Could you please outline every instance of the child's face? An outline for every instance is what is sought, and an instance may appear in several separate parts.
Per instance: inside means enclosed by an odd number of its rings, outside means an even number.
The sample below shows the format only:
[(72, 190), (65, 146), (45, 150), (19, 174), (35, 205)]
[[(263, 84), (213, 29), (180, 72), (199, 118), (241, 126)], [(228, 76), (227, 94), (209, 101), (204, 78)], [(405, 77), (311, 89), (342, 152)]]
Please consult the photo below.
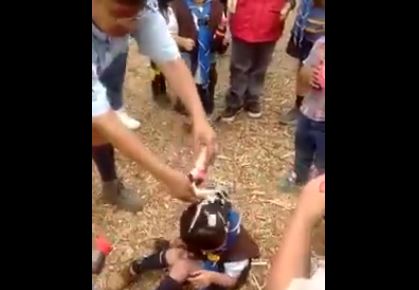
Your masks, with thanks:
[(92, 4), (93, 14), (94, 15), (93, 19), (102, 31), (111, 36), (116, 37), (120, 37), (130, 33), (136, 28), (137, 20), (137, 16), (141, 8), (142, 8), (140, 4), (136, 5), (125, 5), (118, 2), (114, 0), (92, 0)]

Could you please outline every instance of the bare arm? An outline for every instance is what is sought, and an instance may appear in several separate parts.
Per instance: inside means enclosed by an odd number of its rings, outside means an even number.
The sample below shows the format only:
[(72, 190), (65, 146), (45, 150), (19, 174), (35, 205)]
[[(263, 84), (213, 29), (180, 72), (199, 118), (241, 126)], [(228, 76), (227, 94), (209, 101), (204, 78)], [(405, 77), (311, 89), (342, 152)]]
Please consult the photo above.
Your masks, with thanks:
[(308, 278), (310, 270), (310, 259), (311, 239), (313, 227), (321, 218), (324, 214), (325, 204), (325, 176), (323, 175), (310, 181), (304, 188), (299, 199), (297, 208), (290, 222), (279, 250), (272, 260), (272, 265), (268, 282), (268, 290), (286, 290), (294, 278)]
[(176, 34), (172, 34), (172, 36), (178, 46), (184, 49), (188, 49), (188, 47), (186, 43), (187, 39), (187, 38), (182, 37)]
[(299, 83), (301, 87), (300, 88), (302, 92), (306, 93), (310, 90), (311, 86), (313, 72), (312, 68), (306, 65), (303, 65), (298, 75), (298, 83)]
[(172, 170), (160, 160), (148, 149), (134, 133), (125, 128), (114, 113), (113, 111), (109, 111), (109, 112), (93, 118), (92, 123), (93, 129), (95, 130), (118, 149), (122, 154), (136, 162), (145, 169), (150, 172), (153, 176), (159, 180), (164, 181), (168, 180), (170, 175), (172, 174)]
[(123, 126), (113, 111), (109, 111), (93, 118), (92, 119), (93, 136), (98, 136), (113, 144), (123, 154), (137, 163), (146, 170), (150, 172), (155, 178), (169, 186), (170, 191), (174, 197), (184, 200), (194, 200), (194, 195), (190, 183), (185, 175), (171, 168), (163, 162), (141, 142), (140, 138)]
[(237, 282), (237, 278), (233, 278), (227, 275), (227, 274), (215, 272), (211, 272), (212, 278), (211, 277), (212, 283), (225, 288), (231, 288), (235, 286)]
[(272, 262), (271, 275), (268, 286), (268, 290), (286, 290), (294, 278), (299, 278), (308, 277), (309, 271), (311, 236), (311, 230), (305, 221), (296, 214), (292, 218), (279, 251), (274, 257)]
[(307, 65), (303, 65), (303, 66), (300, 71), (299, 76), (299, 81), (306, 86), (310, 86), (312, 79), (312, 77), (313, 69)]
[(208, 166), (214, 158), (216, 153), (216, 139), (215, 133), (207, 121), (193, 78), (190, 71), (180, 56), (178, 48), (168, 29), (166, 22), (162, 15), (158, 12), (146, 11), (139, 20), (135, 36), (141, 50), (144, 54), (149, 56), (159, 67), (169, 84), (174, 94), (178, 96), (190, 114), (193, 122), (193, 132), (195, 152), (197, 155), (203, 145), (205, 146), (208, 154), (206, 165)]
[(192, 272), (188, 280), (196, 289), (206, 288), (212, 284), (220, 286), (224, 288), (230, 289), (236, 285), (238, 279), (233, 278), (228, 275), (224, 273), (220, 273), (206, 270), (197, 270), (199, 271)]

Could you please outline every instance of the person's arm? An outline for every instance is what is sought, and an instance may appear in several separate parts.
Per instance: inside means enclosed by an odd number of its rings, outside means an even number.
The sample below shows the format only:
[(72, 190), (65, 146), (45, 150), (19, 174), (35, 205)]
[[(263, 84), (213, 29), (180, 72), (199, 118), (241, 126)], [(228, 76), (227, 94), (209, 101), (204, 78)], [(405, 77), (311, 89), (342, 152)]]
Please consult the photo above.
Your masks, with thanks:
[(194, 48), (195, 44), (193, 40), (189, 38), (182, 37), (176, 34), (171, 34), (177, 45), (183, 49), (190, 51)]
[(228, 48), (230, 40), (228, 38), (227, 31), (228, 27), (227, 22), (228, 21), (226, 16), (224, 12), (223, 11), (221, 20), (217, 28), (216, 29), (213, 41), (213, 49), (220, 55), (224, 54)]
[(231, 277), (230, 276), (224, 273), (215, 272), (211, 272), (212, 276), (212, 278), (211, 279), (213, 284), (229, 289), (234, 287), (239, 279)]
[(183, 289), (184, 282), (186, 281), (189, 275), (197, 266), (195, 262), (190, 260), (185, 259), (181, 259), (172, 265), (169, 269), (168, 275), (163, 278), (156, 290), (179, 290)]
[(180, 54), (177, 46), (170, 34), (167, 26), (163, 17), (160, 13), (149, 10), (146, 10), (140, 18), (138, 22), (138, 28), (134, 35), (135, 38), (141, 51), (152, 59), (159, 67), (169, 84), (174, 94), (178, 96), (190, 114), (193, 122), (195, 152), (198, 153), (201, 145), (206, 146), (208, 159), (205, 165), (209, 165), (214, 158), (216, 150), (215, 133), (207, 121), (194, 80), (190, 71), (183, 60), (180, 58)]
[(309, 56), (303, 61), (303, 65), (300, 71), (298, 76), (300, 85), (301, 84), (308, 89), (311, 87), (317, 87), (320, 85), (319, 80), (321, 84), (321, 80), (318, 79), (319, 74), (321, 73), (322, 67), (319, 63), (321, 62), (319, 56), (320, 52), (318, 51), (322, 43), (318, 41), (314, 45), (310, 52)]
[(224, 288), (230, 289), (230, 288), (234, 287), (237, 282), (237, 278), (234, 278), (224, 273), (220, 273), (212, 271), (204, 270), (197, 270), (199, 271), (192, 272), (189, 276), (188, 280), (196, 289), (205, 288), (209, 287), (212, 284), (220, 286)]
[(122, 154), (131, 159), (148, 171), (157, 179), (169, 186), (172, 194), (179, 199), (188, 200), (194, 200), (194, 194), (187, 176), (174, 170), (165, 164), (160, 160), (146, 147), (136, 135), (124, 126), (111, 108), (107, 100), (106, 89), (101, 83), (97, 76), (95, 63), (92, 63), (92, 131), (93, 143), (101, 144), (108, 142), (114, 145)]
[(181, 58), (178, 48), (174, 40), (171, 36), (166, 23), (161, 13), (145, 10), (138, 22), (138, 28), (134, 35), (141, 52), (148, 56), (157, 64), (164, 75), (174, 93), (179, 97), (194, 120), (205, 120), (205, 115), (195, 84), (194, 80), (190, 71)]
[(168, 6), (167, 19), (167, 26), (170, 34), (173, 38), (178, 46), (183, 49), (189, 51), (193, 49), (195, 45), (194, 41), (191, 39), (179, 36), (179, 27), (177, 19), (175, 14), (172, 8)]
[(298, 76), (299, 80), (299, 83), (306, 87), (310, 87), (311, 85), (313, 73), (313, 68), (310, 66), (306, 64), (304, 64), (301, 69)]
[(224, 273), (220, 273), (212, 271), (201, 270), (194, 272), (188, 280), (190, 282), (197, 288), (203, 287), (204, 288), (211, 284), (217, 285), (223, 288), (232, 289), (237, 283), (239, 278), (249, 265), (250, 261), (249, 259), (233, 262), (228, 262), (224, 263)]
[(324, 214), (325, 201), (324, 188), (325, 177), (323, 175), (307, 183), (301, 194), (296, 211), (292, 217), (279, 250), (277, 254), (273, 257), (272, 264), (268, 281), (268, 290), (286, 290), (294, 278), (308, 278), (310, 271), (310, 260), (311, 236), (314, 225), (319, 221)]
[(92, 118), (92, 126), (101, 136), (114, 145), (122, 154), (136, 162), (142, 167), (149, 172), (156, 178), (166, 183), (170, 179), (173, 172), (171, 169), (160, 160), (141, 142), (140, 138), (124, 126), (119, 120), (113, 111), (109, 111), (94, 118)]
[(136, 162), (143, 167), (159, 180), (166, 182), (170, 179), (172, 171), (169, 167), (161, 162), (140, 140), (136, 135), (126, 128), (119, 120), (115, 113), (111, 109), (107, 99), (107, 94), (106, 89), (100, 81), (96, 72), (96, 65), (92, 62), (92, 128), (94, 133), (93, 136), (96, 140), (99, 138), (111, 143), (124, 155)]
[(283, 8), (281, 9), (280, 16), (280, 21), (285, 21), (289, 15), (291, 11), (295, 8), (296, 4), (296, 0), (287, 0), (284, 4)]
[(312, 229), (300, 215), (296, 214), (292, 218), (284, 237), (279, 252), (274, 256), (271, 269), (271, 275), (268, 286), (268, 290), (286, 290), (294, 278), (301, 278), (303, 277), (308, 278), (309, 273), (309, 269), (311, 238), (311, 233)]

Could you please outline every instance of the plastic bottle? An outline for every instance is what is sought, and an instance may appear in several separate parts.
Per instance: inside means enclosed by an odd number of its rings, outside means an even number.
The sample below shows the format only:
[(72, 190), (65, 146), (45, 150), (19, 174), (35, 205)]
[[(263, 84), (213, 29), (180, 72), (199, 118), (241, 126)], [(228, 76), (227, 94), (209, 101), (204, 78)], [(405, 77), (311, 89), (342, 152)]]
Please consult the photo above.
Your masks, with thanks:
[(92, 273), (95, 274), (100, 274), (104, 267), (106, 258), (112, 250), (112, 245), (103, 237), (100, 236), (95, 239), (94, 247), (93, 245), (92, 250)]

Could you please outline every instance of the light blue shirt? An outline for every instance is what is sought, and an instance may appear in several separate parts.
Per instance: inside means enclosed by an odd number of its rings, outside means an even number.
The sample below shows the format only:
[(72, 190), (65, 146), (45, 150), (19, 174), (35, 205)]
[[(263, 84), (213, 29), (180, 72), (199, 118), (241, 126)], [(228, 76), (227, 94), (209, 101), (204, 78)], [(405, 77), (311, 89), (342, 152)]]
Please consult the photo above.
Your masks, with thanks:
[[(158, 10), (157, 5), (155, 0), (149, 0), (145, 9), (138, 15), (137, 29), (132, 35), (136, 40), (141, 53), (149, 57), (154, 62), (159, 64), (179, 58), (180, 54), (177, 46), (170, 34), (165, 20)], [(104, 85), (100, 82), (100, 76), (118, 55), (127, 52), (129, 41), (129, 36), (119, 37), (111, 37), (102, 32), (92, 22), (92, 117), (98, 116), (110, 110), (110, 105), (108, 101), (106, 89)]]

